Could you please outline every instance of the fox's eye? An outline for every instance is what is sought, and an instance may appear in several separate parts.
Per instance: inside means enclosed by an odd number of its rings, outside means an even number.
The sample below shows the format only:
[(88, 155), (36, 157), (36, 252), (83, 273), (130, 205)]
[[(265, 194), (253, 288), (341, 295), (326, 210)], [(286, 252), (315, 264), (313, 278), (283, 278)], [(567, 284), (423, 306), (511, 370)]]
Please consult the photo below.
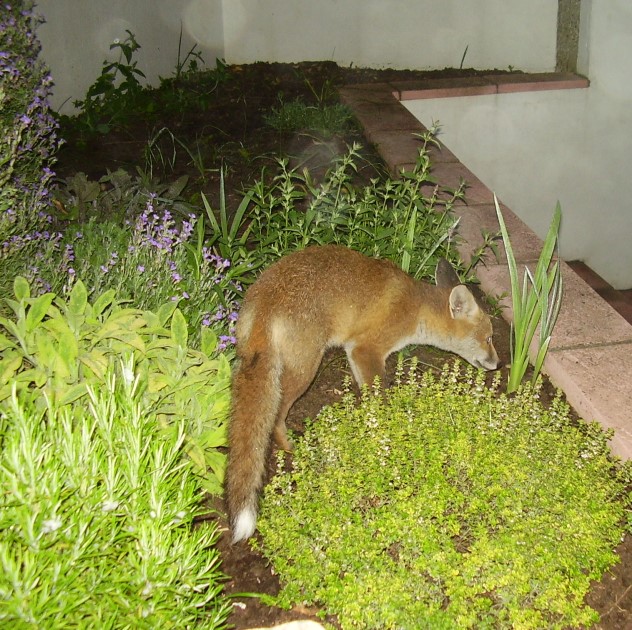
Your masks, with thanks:
[(490, 337), (487, 337), (486, 341), (488, 345), (491, 345), (492, 343), (492, 336), (488, 336)]

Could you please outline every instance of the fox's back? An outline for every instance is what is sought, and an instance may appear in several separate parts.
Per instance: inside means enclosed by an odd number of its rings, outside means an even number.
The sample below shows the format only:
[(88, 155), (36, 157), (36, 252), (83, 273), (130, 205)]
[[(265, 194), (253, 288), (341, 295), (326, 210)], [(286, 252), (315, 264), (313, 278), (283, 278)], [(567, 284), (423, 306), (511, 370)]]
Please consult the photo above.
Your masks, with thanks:
[(252, 323), (252, 316), (256, 310), (257, 321), (268, 328), (275, 325), (291, 326), (294, 334), (305, 332), (335, 342), (345, 341), (337, 338), (352, 334), (353, 328), (361, 323), (365, 328), (368, 319), (381, 317), (399, 301), (409, 303), (418, 289), (416, 282), (390, 261), (370, 258), (342, 246), (328, 245), (307, 248), (282, 258), (266, 270), (246, 293), (240, 317), (241, 326), (238, 330), (238, 338), (248, 336)]

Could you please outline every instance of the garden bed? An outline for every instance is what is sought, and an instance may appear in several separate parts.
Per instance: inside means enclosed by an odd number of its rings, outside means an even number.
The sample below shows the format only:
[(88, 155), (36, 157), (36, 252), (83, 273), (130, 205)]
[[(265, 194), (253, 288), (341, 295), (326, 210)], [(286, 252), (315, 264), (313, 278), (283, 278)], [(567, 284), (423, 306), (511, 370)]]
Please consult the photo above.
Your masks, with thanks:
[[(105, 135), (91, 134), (67, 136), (67, 143), (60, 153), (56, 171), (61, 178), (67, 178), (82, 170), (95, 180), (119, 167), (132, 171), (138, 166), (146, 170), (148, 162), (147, 144), (155, 138), (154, 152), (149, 161), (157, 177), (168, 180), (187, 175), (190, 179), (187, 189), (192, 196), (203, 191), (215, 209), (219, 206), (219, 170), (224, 169), (228, 208), (237, 206), (241, 191), (261, 176), (262, 168), (271, 169), (278, 154), (289, 156), (292, 164), (309, 167), (318, 176), (348, 144), (364, 141), (359, 130), (351, 126), (335, 134), (301, 130), (291, 133), (276, 129), (265, 123), (266, 115), (282, 101), (291, 102), (298, 98), (314, 105), (337, 102), (336, 88), (343, 84), (399, 79), (477, 74), (473, 71), (446, 71), (431, 73), (381, 71), (341, 68), (332, 63), (276, 64), (258, 63), (242, 66), (222, 67), (203, 81), (186, 76), (180, 79), (174, 92), (200, 95), (196, 102), (205, 106), (170, 110), (167, 119), (164, 112), (128, 116), (123, 125)], [(632, 622), (630, 588), (632, 584), (632, 543), (628, 534), (618, 550), (622, 561), (593, 586), (588, 601), (603, 616), (599, 628), (628, 628)], [(224, 535), (220, 543), (224, 572), (228, 575), (226, 594), (249, 593), (275, 594), (279, 589), (278, 579), (265, 561), (246, 544), (230, 545)], [(343, 353), (329, 353), (314, 384), (291, 410), (288, 426), (300, 434), (305, 417), (314, 417), (322, 407), (340, 399), (344, 377), (349, 371)], [(238, 597), (230, 621), (237, 629), (271, 624), (292, 619), (316, 618), (317, 611), (298, 609), (284, 611), (267, 606), (254, 597)], [(358, 182), (365, 182), (383, 172), (379, 156), (369, 147), (363, 147)], [(500, 318), (496, 318), (494, 342), (502, 361), (509, 362), (509, 326)], [(431, 349), (419, 348), (414, 353), (429, 370), (439, 367), (448, 356)], [(545, 384), (545, 396), (553, 395), (551, 387)], [(394, 364), (391, 360), (390, 373), (392, 377)]]

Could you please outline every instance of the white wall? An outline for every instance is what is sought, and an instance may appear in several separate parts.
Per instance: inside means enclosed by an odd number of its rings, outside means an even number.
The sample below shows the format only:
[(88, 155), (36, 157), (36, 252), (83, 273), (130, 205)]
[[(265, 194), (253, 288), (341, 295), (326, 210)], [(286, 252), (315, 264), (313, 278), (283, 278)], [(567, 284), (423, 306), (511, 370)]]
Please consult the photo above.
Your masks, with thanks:
[(173, 75), (178, 59), (178, 43), (182, 26), (182, 58), (196, 42), (207, 65), (214, 68), (216, 57), (223, 57), (222, 14), (222, 0), (37, 0), (36, 11), (47, 19), (37, 32), (42, 44), (42, 56), (52, 72), (55, 83), (52, 106), (66, 114), (72, 111), (72, 101), (84, 97), (87, 89), (100, 74), (104, 60), (118, 60), (119, 50), (110, 50), (110, 46), (115, 39), (123, 40), (127, 38), (126, 29), (132, 32), (141, 47), (134, 57), (138, 62), (138, 68), (146, 75), (148, 85), (158, 85), (160, 76), (167, 77)]
[(528, 71), (546, 71), (554, 69), (557, 20), (557, 1), (547, 0), (400, 0), (226, 0), (224, 8), (224, 31), (226, 59), (232, 62), (331, 60), (343, 65), (424, 69), (433, 68), (458, 67), (467, 45), (465, 67), (486, 68), (506, 68), (510, 65)]
[(632, 4), (625, 0), (585, 0), (582, 13), (584, 40), (580, 42), (582, 63), (591, 81), (590, 89), (552, 92), (539, 92), (405, 102), (406, 106), (426, 125), (437, 119), (442, 123), (442, 141), (541, 237), (545, 236), (556, 201), (561, 201), (563, 216), (560, 251), (565, 259), (581, 259), (617, 289), (632, 288), (632, 178), (629, 171), (632, 158), (632, 67), (628, 61), (632, 50)]
[(38, 9), (48, 21), (39, 31), (44, 57), (56, 82), (53, 105), (57, 108), (66, 101), (63, 111), (71, 111), (71, 101), (83, 97), (88, 87), (100, 73), (103, 59), (114, 60), (116, 53), (108, 49), (114, 39), (125, 39), (125, 29), (131, 30), (142, 47), (138, 54), (139, 68), (145, 73), (150, 84), (157, 84), (160, 76), (170, 76), (176, 66), (178, 37), (181, 23), (184, 31), (183, 52), (188, 51), (194, 42), (200, 43), (207, 66), (214, 67), (215, 58), (221, 57), (231, 64), (264, 61), (292, 62), (316, 60), (332, 60), (342, 65), (423, 69), (459, 66), (466, 48), (465, 66), (485, 69), (514, 67), (527, 71), (549, 71), (555, 67), (557, 1), (551, 0), (354, 0), (85, 0), (38, 0)]

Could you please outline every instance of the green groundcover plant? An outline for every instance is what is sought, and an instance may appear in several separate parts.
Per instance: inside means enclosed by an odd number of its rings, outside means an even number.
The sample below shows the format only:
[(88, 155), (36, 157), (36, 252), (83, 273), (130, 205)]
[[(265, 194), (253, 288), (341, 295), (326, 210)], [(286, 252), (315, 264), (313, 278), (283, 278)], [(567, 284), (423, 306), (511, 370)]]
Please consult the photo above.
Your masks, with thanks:
[(455, 365), (436, 375), (413, 376), (385, 393), (365, 390), (360, 405), (349, 392), (341, 403), (324, 410), (297, 445), (291, 472), (281, 465), (265, 493), (260, 524), (263, 550), (284, 583), (276, 603), (286, 606), (300, 602), (315, 603), (337, 618), (343, 628), (562, 628), (592, 625), (598, 615), (582, 601), (592, 581), (618, 560), (613, 550), (622, 537), (625, 506), (623, 473), (609, 459), (606, 437), (599, 427), (570, 420), (568, 407), (558, 398), (545, 408), (538, 399), (538, 389), (527, 385), (511, 396), (499, 393), (499, 377), (491, 388), (484, 384), (482, 375)]

